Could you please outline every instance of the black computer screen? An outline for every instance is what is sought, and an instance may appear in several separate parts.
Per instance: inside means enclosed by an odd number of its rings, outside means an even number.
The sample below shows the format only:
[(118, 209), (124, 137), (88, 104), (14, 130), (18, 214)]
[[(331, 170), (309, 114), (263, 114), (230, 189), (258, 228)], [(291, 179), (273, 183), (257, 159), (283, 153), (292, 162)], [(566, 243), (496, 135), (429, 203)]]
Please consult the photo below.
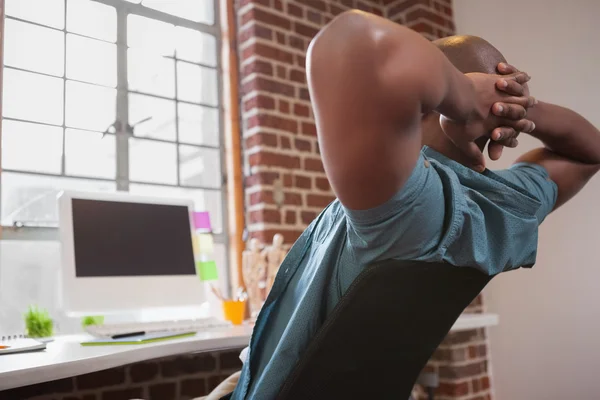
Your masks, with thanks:
[(72, 199), (72, 210), (76, 277), (138, 276), (181, 275), (195, 274), (194, 259), (188, 206), (182, 206), (76, 199)]

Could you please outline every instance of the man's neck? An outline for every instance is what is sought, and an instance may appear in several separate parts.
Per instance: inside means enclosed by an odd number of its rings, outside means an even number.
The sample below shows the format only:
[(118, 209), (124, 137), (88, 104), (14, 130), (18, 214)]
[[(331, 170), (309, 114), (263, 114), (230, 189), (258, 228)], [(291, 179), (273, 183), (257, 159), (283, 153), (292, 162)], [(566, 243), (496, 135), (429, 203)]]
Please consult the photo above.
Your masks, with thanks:
[[(429, 147), (441, 154), (451, 159), (464, 165), (469, 166), (468, 160), (464, 155), (452, 142), (444, 133), (439, 125), (437, 118), (430, 118), (428, 119), (424, 119), (422, 123), (422, 145)], [(487, 141), (483, 139), (482, 143), (478, 143), (479, 147), (483, 150)]]

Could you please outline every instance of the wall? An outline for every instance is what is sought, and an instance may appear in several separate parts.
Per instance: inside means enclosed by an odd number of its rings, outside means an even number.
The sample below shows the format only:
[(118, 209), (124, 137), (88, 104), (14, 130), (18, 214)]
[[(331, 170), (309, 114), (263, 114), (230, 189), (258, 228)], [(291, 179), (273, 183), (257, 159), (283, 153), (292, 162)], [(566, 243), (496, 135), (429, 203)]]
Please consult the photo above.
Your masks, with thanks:
[[(520, 400), (589, 399), (598, 398), (598, 371), (600, 367), (600, 317), (598, 284), (600, 277), (597, 228), (600, 224), (597, 208), (600, 195), (600, 179), (596, 178), (574, 200), (549, 217), (541, 228), (537, 266), (532, 270), (522, 270), (497, 277), (486, 291), (486, 304), (489, 310), (500, 313), (500, 325), (491, 331), (491, 354), (496, 398), (500, 400)], [(600, 2), (593, 0), (564, 1), (558, 0), (506, 0), (500, 4), (490, 0), (453, 0), (458, 33), (479, 34), (503, 51), (508, 60), (532, 75), (531, 92), (540, 99), (570, 107), (584, 115), (596, 126), (600, 126), (597, 97), (600, 87), (597, 74), (600, 57), (600, 26), (596, 23), (600, 11)], [(509, 165), (516, 156), (537, 143), (529, 138), (522, 138), (520, 148), (510, 152), (495, 166), (502, 167)]]

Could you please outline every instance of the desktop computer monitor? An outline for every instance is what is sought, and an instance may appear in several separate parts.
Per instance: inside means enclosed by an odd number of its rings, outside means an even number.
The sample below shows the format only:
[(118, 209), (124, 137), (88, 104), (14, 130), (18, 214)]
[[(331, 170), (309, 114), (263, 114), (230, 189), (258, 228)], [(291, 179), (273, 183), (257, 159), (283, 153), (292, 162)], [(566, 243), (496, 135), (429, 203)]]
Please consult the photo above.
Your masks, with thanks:
[(61, 307), (68, 315), (104, 315), (152, 308), (197, 306), (206, 301), (204, 286), (196, 275), (192, 236), (192, 217), (193, 203), (189, 201), (134, 196), (124, 193), (87, 193), (65, 192), (59, 196), (59, 222), (62, 254)]

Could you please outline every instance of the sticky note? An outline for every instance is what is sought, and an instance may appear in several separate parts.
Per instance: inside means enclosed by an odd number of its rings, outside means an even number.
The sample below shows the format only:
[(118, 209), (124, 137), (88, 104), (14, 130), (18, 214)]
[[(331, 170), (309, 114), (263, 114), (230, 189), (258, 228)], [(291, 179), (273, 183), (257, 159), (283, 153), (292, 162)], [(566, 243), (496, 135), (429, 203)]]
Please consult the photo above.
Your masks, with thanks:
[(194, 215), (194, 226), (196, 230), (200, 230), (205, 232), (209, 232), (212, 231), (209, 213), (207, 212), (194, 212), (193, 217)]
[(202, 281), (214, 280), (218, 279), (217, 267), (215, 261), (197, 261), (196, 266), (197, 274)]
[(197, 245), (196, 243), (198, 254), (212, 254), (214, 247), (214, 242), (212, 234), (197, 234), (196, 237)]

